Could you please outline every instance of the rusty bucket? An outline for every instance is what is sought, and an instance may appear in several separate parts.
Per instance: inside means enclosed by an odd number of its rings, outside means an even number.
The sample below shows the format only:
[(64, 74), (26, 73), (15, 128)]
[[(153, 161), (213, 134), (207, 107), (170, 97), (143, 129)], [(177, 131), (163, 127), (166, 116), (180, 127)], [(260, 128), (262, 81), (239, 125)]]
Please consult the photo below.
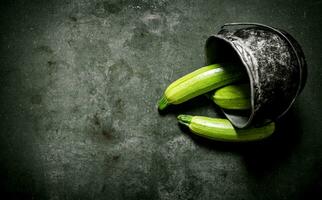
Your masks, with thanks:
[(253, 23), (230, 23), (222, 26), (220, 31), (215, 35), (209, 37), (206, 42), (205, 46), (206, 64), (212, 64), (222, 62), (227, 62), (236, 61), (241, 63), (247, 71), (251, 93), (251, 110), (248, 112), (238, 112), (230, 110), (222, 110), (231, 123), (238, 128), (244, 128), (251, 124), (261, 124), (267, 122), (274, 121), (284, 115), (290, 108), (305, 85), (307, 73), (307, 66), (303, 52), (297, 41), (288, 33), (280, 29), (261, 24)]

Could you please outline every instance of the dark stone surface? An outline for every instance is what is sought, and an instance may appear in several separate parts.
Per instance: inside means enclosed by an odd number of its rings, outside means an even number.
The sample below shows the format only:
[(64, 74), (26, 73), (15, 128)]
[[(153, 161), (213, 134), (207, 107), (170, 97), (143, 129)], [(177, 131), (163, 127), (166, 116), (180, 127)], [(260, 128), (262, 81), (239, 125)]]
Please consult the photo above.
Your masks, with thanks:
[[(128, 1), (68, 0), (46, 1), (9, 0), (0, 2), (0, 131), (0, 185), (3, 195), (18, 199), (252, 199), (303, 199), (314, 193), (321, 196), (322, 179), (321, 84), (322, 17), (320, 11), (321, 1), (298, 1), (284, 0), (260, 1), (256, 0), (238, 1), (189, 1), (146, 0)], [(178, 126), (175, 116), (181, 113), (214, 116), (222, 116), (205, 98), (198, 98), (176, 107), (161, 115), (157, 111), (155, 105), (163, 91), (170, 82), (204, 64), (204, 44), (208, 36), (218, 31), (222, 23), (245, 21), (257, 22), (281, 28), (291, 33), (301, 43), (307, 59), (309, 75), (306, 86), (291, 110), (278, 124), (278, 130), (269, 140), (248, 144), (228, 144), (209, 141), (193, 136)]]

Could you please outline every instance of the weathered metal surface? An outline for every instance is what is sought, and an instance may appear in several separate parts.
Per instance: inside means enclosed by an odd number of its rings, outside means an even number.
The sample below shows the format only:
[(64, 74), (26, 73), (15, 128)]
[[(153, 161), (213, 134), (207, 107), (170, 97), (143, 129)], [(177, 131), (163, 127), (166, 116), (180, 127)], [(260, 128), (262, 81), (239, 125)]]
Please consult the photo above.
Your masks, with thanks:
[[(207, 43), (218, 40), (222, 40), (232, 46), (231, 51), (235, 51), (240, 58), (247, 70), (252, 92), (252, 110), (247, 120), (240, 121), (236, 115), (232, 119), (230, 111), (224, 111), (231, 120), (236, 126), (241, 128), (246, 126), (255, 121), (257, 123), (267, 119), (274, 120), (285, 114), (293, 103), (299, 92), (304, 85), (306, 73), (306, 64), (303, 52), (297, 42), (289, 35), (285, 35), (277, 29), (263, 25), (253, 24), (227, 24), (230, 26), (224, 26), (217, 35), (213, 36), (207, 40), (206, 48), (212, 45)], [(221, 44), (212, 48), (221, 49)], [(208, 56), (214, 56), (207, 53), (205, 54)], [(215, 58), (212, 62), (216, 62)]]

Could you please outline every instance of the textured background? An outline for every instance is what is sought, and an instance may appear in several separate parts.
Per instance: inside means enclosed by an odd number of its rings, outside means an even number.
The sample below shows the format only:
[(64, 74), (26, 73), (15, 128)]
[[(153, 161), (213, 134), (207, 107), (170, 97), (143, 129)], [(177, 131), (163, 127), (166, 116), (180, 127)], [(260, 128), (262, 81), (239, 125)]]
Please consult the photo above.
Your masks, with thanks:
[[(0, 189), (12, 198), (29, 199), (232, 199), (301, 199), (314, 192), (321, 196), (322, 182), (321, 85), (322, 63), (321, 55), (322, 47), (322, 16), (321, 11), (322, 1), (261, 0), (231, 1), (218, 0), (212, 1), (131, 0), (127, 1), (52, 0), (18, 1), (0, 2)], [(175, 118), (178, 113), (187, 113), (212, 116), (221, 115), (206, 99), (200, 98), (177, 107), (164, 115), (158, 114), (155, 105), (168, 83), (204, 64), (204, 43), (208, 36), (217, 32), (221, 24), (237, 21), (258, 22), (282, 28), (291, 33), (302, 45), (307, 58), (309, 75), (306, 87), (289, 114), (279, 122), (277, 134), (265, 141), (242, 145), (211, 142), (191, 136), (188, 132), (179, 128)]]

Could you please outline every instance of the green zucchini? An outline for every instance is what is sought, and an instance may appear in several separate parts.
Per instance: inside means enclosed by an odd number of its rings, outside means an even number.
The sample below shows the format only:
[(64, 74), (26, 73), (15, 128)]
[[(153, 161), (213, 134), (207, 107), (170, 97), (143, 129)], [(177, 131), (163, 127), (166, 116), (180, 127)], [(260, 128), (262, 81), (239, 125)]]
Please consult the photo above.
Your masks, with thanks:
[(240, 110), (246, 110), (251, 108), (250, 93), (250, 91), (249, 84), (240, 84), (236, 85), (229, 85), (221, 88), (215, 91), (211, 97), (212, 100), (220, 107), (225, 109)]
[(221, 64), (215, 64), (203, 67), (193, 72), (186, 75), (170, 84), (164, 93), (158, 104), (159, 111), (165, 109), (168, 105), (173, 104), (179, 104), (184, 102), (195, 97), (208, 92), (215, 89), (235, 82), (240, 80), (246, 76), (245, 72), (244, 72), (242, 67), (232, 64), (225, 63)]
[(243, 129), (238, 129), (233, 126), (229, 120), (225, 119), (217, 118), (213, 118), (201, 116), (180, 115), (176, 118), (178, 118), (178, 122), (188, 127), (194, 134), (210, 139), (218, 141), (237, 142), (243, 142), (259, 140), (266, 138), (274, 132), (275, 128), (275, 123), (273, 122), (263, 126), (259, 127), (251, 127)]

